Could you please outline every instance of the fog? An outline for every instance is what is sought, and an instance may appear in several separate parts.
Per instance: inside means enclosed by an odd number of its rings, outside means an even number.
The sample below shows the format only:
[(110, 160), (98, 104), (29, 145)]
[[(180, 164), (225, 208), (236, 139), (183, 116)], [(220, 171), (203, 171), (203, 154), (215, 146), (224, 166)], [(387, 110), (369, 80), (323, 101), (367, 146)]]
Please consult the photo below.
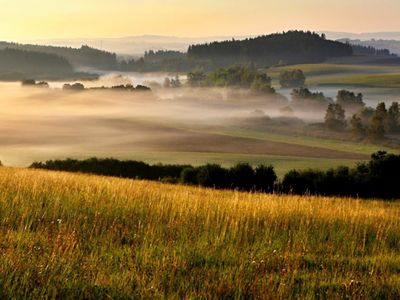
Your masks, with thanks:
[[(245, 93), (241, 91), (232, 92), (224, 89), (155, 89), (151, 92), (137, 92), (102, 90), (89, 90), (78, 92), (64, 91), (60, 88), (64, 82), (50, 82), (50, 89), (34, 87), (23, 87), (18, 83), (0, 83), (0, 93), (1, 97), (0, 114), (1, 123), (0, 132), (0, 160), (6, 165), (25, 166), (36, 160), (71, 157), (106, 156), (134, 158), (135, 152), (196, 150), (194, 138), (201, 138), (206, 145), (208, 141), (207, 135), (198, 133), (199, 126), (228, 126), (233, 122), (252, 117), (255, 110), (258, 115), (279, 115), (279, 105), (274, 105), (265, 98), (259, 99), (243, 98)], [(132, 83), (132, 77), (107, 75), (94, 82), (83, 82), (88, 87)], [(165, 75), (152, 77), (150, 81), (160, 81)], [(145, 83), (150, 79), (145, 77), (141, 81), (137, 80), (133, 84)], [(214, 136), (211, 143), (218, 143)], [(233, 100), (232, 94), (239, 95)], [(187, 147), (191, 142), (193, 147)]]
[[(308, 129), (307, 124), (322, 122), (325, 114), (324, 110), (315, 110), (308, 108), (288, 115), (281, 109), (288, 105), (287, 99), (280, 95), (255, 95), (248, 91), (235, 89), (187, 88), (167, 89), (160, 87), (168, 74), (145, 74), (129, 73), (122, 76), (118, 74), (106, 74), (95, 81), (83, 82), (86, 87), (109, 87), (122, 84), (144, 84), (152, 86), (152, 92), (136, 92), (104, 90), (87, 90), (79, 92), (64, 91), (60, 88), (65, 82), (50, 82), (50, 88), (24, 87), (19, 83), (0, 83), (1, 104), (0, 109), (1, 126), (0, 131), (0, 160), (7, 166), (26, 166), (34, 161), (68, 157), (85, 158), (93, 156), (137, 159), (153, 155), (155, 160), (162, 155), (164, 162), (174, 162), (173, 157), (169, 158), (169, 153), (202, 153), (225, 153), (287, 155), (318, 157), (322, 152), (315, 153), (313, 148), (290, 147), (282, 144), (245, 138), (231, 135), (220, 135), (221, 132), (233, 132), (248, 129), (260, 132), (289, 131), (292, 135)], [(373, 98), (367, 95), (366, 100), (368, 104), (375, 105), (371, 99), (390, 99), (390, 97), (377, 96)], [(289, 91), (281, 90), (277, 91), (290, 98)], [(324, 157), (337, 157), (336, 154), (326, 152)], [(334, 94), (333, 88), (328, 88), (327, 95)]]

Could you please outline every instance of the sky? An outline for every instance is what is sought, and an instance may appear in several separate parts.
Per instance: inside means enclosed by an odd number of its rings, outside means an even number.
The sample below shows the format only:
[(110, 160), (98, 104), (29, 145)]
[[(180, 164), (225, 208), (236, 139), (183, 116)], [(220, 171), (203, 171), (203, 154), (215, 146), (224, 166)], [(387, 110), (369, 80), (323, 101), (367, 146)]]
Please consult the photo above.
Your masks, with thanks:
[(394, 0), (239, 0), (91, 0), (0, 0), (0, 40), (20, 40), (44, 38), (121, 37), (149, 34), (188, 37), (255, 35), (292, 29), (303, 29), (319, 31), (369, 32), (386, 31), (400, 31), (400, 0)]

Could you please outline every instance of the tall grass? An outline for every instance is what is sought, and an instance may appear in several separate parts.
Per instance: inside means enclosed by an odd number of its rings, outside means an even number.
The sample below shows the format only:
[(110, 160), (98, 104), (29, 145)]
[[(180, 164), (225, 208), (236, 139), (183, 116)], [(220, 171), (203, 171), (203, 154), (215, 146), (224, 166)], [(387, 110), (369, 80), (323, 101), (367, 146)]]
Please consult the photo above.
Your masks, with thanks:
[(314, 298), (400, 298), (400, 205), (395, 203), (346, 199), (250, 194), (231, 191), (217, 191), (184, 186), (166, 185), (150, 182), (31, 170), (0, 168), (0, 298), (192, 298)]

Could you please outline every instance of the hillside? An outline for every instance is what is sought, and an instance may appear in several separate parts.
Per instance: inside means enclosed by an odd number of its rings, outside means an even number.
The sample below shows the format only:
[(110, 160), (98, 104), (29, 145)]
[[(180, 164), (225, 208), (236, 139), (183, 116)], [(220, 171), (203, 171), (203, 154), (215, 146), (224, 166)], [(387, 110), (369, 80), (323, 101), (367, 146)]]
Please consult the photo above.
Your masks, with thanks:
[(5, 48), (37, 52), (54, 55), (65, 58), (67, 60), (75, 67), (89, 67), (108, 70), (117, 69), (117, 61), (116, 54), (100, 50), (86, 46), (81, 46), (80, 48), (64, 47), (49, 46), (39, 45), (21, 44), (4, 42), (0, 42), (0, 49), (5, 49)]
[(46, 74), (49, 76), (73, 74), (73, 68), (69, 62), (66, 59), (53, 54), (48, 54), (36, 52), (13, 49), (7, 49), (0, 50), (0, 78), (8, 80), (17, 80), (27, 78), (30, 76), (36, 76), (42, 74)]
[(296, 31), (290, 31), (285, 33), (279, 33), (242, 40), (233, 40), (221, 42), (216, 42), (190, 46), (188, 50), (188, 55), (190, 59), (210, 60), (217, 65), (223, 66), (240, 63), (245, 63), (252, 62), (262, 67), (280, 64), (314, 63), (323, 62), (328, 58), (348, 56), (352, 56), (352, 49), (349, 45), (334, 41), (326, 40), (325, 36), (310, 32)]
[(400, 211), (398, 203), (331, 198), (303, 197), (252, 194), (167, 185), (156, 183), (61, 173), (18, 169), (0, 168), (0, 298), (41, 298), (51, 295), (56, 298), (255, 298), (326, 298), (370, 298), (391, 299), (400, 298), (399, 272), (400, 254)]
[(370, 39), (366, 40), (354, 39), (342, 39), (338, 41), (345, 42), (347, 42), (353, 45), (359, 45), (367, 47), (373, 47), (379, 49), (387, 49), (391, 52), (395, 54), (400, 55), (400, 41), (398, 40), (378, 39)]

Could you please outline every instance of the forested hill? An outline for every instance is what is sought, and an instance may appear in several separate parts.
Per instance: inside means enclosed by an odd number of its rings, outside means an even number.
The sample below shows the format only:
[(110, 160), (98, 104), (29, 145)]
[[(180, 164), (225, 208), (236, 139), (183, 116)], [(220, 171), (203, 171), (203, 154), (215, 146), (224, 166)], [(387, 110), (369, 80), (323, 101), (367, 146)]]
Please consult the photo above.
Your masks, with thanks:
[(353, 51), (350, 45), (335, 41), (327, 40), (324, 35), (320, 35), (311, 32), (295, 31), (288, 32), (280, 33), (242, 40), (233, 40), (220, 42), (216, 42), (190, 46), (188, 50), (189, 58), (194, 59), (210, 60), (214, 64), (222, 66), (230, 65), (234, 63), (245, 63), (252, 62), (260, 66), (269, 66), (281, 64), (318, 63), (330, 58), (353, 55)]
[(5, 48), (7, 49), (0, 50), (0, 73), (3, 74), (7, 73), (36, 74), (47, 73), (45, 74), (73, 73), (73, 67), (66, 59), (56, 55), (15, 49)]
[(0, 49), (7, 49), (5, 48), (38, 52), (43, 53), (49, 54), (53, 54), (64, 58), (68, 60), (74, 67), (90, 67), (109, 70), (110, 69), (117, 69), (117, 59), (116, 54), (100, 50), (86, 46), (82, 46), (81, 48), (59, 47), (52, 46), (32, 45), (26, 44), (28, 45), (14, 43), (4, 42), (0, 42)]

